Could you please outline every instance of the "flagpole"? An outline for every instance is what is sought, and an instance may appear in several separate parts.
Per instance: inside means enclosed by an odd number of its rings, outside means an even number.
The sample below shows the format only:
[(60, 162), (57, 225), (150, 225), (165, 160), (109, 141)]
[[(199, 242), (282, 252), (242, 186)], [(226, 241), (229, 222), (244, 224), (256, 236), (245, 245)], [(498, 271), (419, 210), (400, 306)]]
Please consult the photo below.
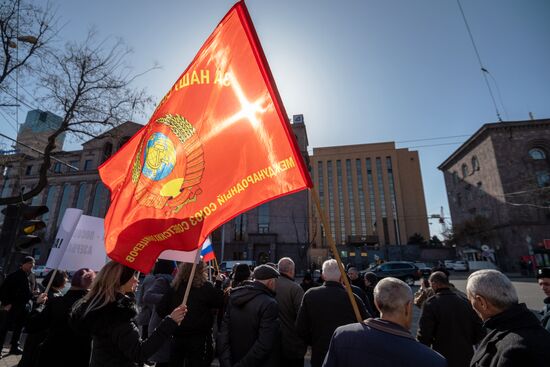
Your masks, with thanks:
[(353, 295), (349, 281), (344, 269), (340, 256), (331, 233), (330, 226), (324, 212), (321, 207), (319, 197), (315, 189), (313, 187), (309, 189), (311, 193), (324, 228), (328, 239), (329, 245), (338, 264), (342, 279), (344, 283), (347, 294), (350, 301), (356, 317), (359, 323), (363, 321), (354, 295)]
[(196, 252), (196, 256), (192, 267), (190, 275), (188, 280), (186, 289), (182, 303), (182, 304), (186, 305), (187, 301), (190, 291), (194, 276), (196, 269), (197, 264), (200, 260), (200, 258), (201, 248), (197, 248)]

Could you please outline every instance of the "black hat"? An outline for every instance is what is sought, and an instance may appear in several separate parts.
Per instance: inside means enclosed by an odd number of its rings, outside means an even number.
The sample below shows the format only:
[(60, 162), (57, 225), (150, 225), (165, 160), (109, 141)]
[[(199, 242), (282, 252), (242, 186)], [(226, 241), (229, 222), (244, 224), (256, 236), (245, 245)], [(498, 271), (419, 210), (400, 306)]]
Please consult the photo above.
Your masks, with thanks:
[(544, 267), (546, 268), (541, 268), (537, 269), (537, 279), (542, 278), (550, 278), (550, 267)]
[(22, 259), (21, 264), (21, 265), (26, 264), (31, 262), (35, 262), (35, 259), (31, 256), (26, 256)]
[(272, 267), (268, 265), (262, 265), (258, 266), (254, 269), (253, 278), (257, 280), (266, 280), (276, 278), (278, 278), (280, 274), (277, 270)]
[(136, 271), (133, 269), (123, 265), (123, 268), (120, 277), (120, 285), (124, 285), (125, 284), (135, 275)]
[(242, 282), (250, 278), (251, 271), (248, 265), (239, 263), (235, 267), (233, 275), (233, 280), (236, 282)]

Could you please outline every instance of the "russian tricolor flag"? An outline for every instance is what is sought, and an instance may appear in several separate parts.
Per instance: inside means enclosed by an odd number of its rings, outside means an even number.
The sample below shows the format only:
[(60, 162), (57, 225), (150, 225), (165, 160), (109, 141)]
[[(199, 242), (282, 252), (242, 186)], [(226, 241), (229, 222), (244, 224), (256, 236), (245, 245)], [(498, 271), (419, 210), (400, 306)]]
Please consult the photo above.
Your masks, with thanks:
[(215, 255), (210, 238), (207, 238), (204, 242), (201, 249), (201, 253), (200, 253), (203, 260), (205, 262), (211, 261), (215, 259)]

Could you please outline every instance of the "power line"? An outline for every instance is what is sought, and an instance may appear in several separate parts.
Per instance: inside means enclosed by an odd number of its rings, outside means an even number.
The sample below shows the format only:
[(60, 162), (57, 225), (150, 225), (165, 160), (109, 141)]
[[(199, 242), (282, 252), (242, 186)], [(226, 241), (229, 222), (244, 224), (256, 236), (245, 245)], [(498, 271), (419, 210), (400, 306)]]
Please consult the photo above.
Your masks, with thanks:
[(443, 146), (448, 145), (463, 144), (463, 142), (451, 142), (447, 143), (431, 144), (414, 146), (410, 146), (407, 148), (421, 148), (428, 147)]
[(437, 137), (418, 139), (406, 140), (398, 141), (394, 142), (397, 144), (402, 143), (415, 142), (422, 141), (437, 140), (441, 140), (453, 138), (467, 137), (472, 136), (469, 134), (465, 134), (461, 135), (457, 135), (449, 136)]
[(466, 17), (461, 4), (460, 0), (456, 0), (458, 5), (463, 19), (469, 35), (470, 39), (479, 63), (481, 71), (489, 92), (492, 101), (496, 112), (497, 117), (499, 122), (503, 122), (502, 121), (498, 108), (496, 101), (488, 80), (486, 74), (490, 75), (488, 70), (484, 67), (477, 47)]

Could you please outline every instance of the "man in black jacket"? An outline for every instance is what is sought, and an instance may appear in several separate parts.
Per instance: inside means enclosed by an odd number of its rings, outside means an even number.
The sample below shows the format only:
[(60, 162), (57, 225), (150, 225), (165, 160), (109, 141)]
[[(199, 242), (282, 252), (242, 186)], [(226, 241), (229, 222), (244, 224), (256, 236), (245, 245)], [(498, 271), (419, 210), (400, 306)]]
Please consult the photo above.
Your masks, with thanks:
[[(296, 322), (296, 329), (298, 333), (306, 343), (312, 347), (311, 367), (317, 367), (321, 366), (327, 353), (332, 335), (337, 327), (348, 324), (357, 322), (353, 309), (345, 289), (341, 282), (341, 274), (336, 260), (332, 259), (324, 262), (322, 268), (325, 282), (322, 286), (309, 289), (304, 295), (300, 308)], [(363, 319), (370, 317), (361, 299), (356, 295), (354, 295)]]
[(481, 321), (468, 302), (451, 290), (447, 276), (442, 272), (438, 271), (431, 274), (429, 278), (430, 287), (435, 293), (432, 297), (428, 298), (423, 305), (417, 333), (417, 340), (440, 353), (447, 359), (448, 367), (468, 367), (473, 354), (473, 346), (477, 344), (484, 335)]
[(33, 294), (30, 287), (29, 276), (35, 264), (34, 258), (30, 256), (26, 256), (23, 260), (19, 269), (7, 276), (0, 289), (0, 295), (1, 311), (2, 315), (0, 324), (0, 346), (4, 345), (5, 338), (8, 330), (11, 329), (12, 333), (10, 353), (19, 355), (23, 353), (19, 346), (19, 341), (22, 328), (28, 313), (27, 306), (28, 302), (32, 299)]
[(279, 310), (275, 295), (276, 283), (280, 273), (272, 267), (267, 265), (260, 265), (254, 269), (253, 277), (255, 281), (233, 289), (231, 293), (222, 324), (221, 329), (218, 334), (216, 346), (219, 362), (222, 367), (236, 366), (263, 367), (272, 367), (279, 366), (280, 346), (280, 339)]
[(496, 366), (501, 367), (526, 366), (547, 366), (550, 360), (550, 333), (543, 328), (537, 318), (523, 303), (519, 305), (516, 291), (510, 280), (503, 274), (495, 270), (479, 270), (470, 275), (467, 282), (467, 296), (472, 306), (483, 321), (486, 328), (490, 330), (477, 349), (469, 366), (474, 367)]

